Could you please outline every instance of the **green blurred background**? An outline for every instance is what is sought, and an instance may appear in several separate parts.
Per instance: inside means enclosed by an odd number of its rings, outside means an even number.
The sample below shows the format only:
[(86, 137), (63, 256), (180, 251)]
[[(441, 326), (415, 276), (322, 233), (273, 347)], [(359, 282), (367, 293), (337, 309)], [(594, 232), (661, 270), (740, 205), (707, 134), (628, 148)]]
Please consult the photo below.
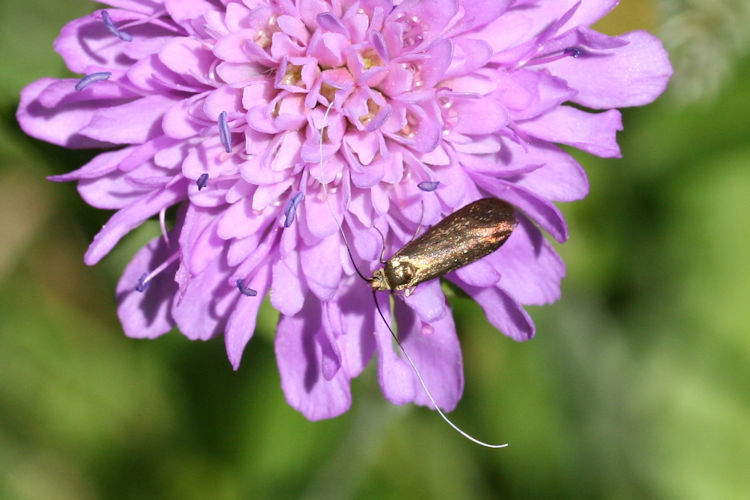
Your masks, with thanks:
[(624, 111), (625, 130), (619, 137), (625, 159), (605, 160), (579, 154), (592, 182), (588, 199), (562, 207), (570, 226), (571, 241), (558, 248), (569, 268), (559, 303), (531, 310), (539, 328), (536, 340), (517, 345), (489, 327), (475, 303), (457, 297), (453, 302), (466, 362), (466, 393), (453, 419), (482, 439), (511, 442), (510, 448), (495, 451), (479, 448), (458, 437), (434, 413), (412, 406), (394, 407), (382, 399), (372, 366), (354, 384), (354, 406), (347, 415), (311, 424), (284, 403), (271, 345), (276, 315), (266, 308), (239, 372), (231, 371), (221, 340), (194, 344), (175, 332), (151, 342), (124, 338), (115, 315), (114, 288), (121, 270), (137, 248), (159, 230), (152, 223), (129, 237), (101, 265), (88, 269), (81, 260), (89, 241), (109, 214), (84, 206), (73, 186), (52, 184), (44, 176), (70, 171), (89, 159), (91, 152), (71, 152), (29, 139), (20, 132), (14, 118), (20, 89), (36, 77), (67, 75), (51, 44), (64, 23), (94, 9), (84, 0), (0, 0), (0, 43), (6, 53), (0, 75), (0, 404), (0, 499), (405, 498), (750, 498), (750, 111), (750, 3), (743, 0), (627, 0), (599, 26), (610, 34), (643, 28), (660, 35), (670, 49), (677, 73), (668, 92), (653, 106)]

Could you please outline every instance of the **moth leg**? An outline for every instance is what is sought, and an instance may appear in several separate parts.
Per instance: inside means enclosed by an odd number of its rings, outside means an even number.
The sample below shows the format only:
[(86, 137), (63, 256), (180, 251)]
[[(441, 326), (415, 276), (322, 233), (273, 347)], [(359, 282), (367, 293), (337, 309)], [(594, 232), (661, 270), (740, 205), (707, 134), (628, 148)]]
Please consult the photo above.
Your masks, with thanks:
[(411, 239), (413, 241), (419, 234), (421, 229), (424, 216), (425, 209), (424, 208), (424, 202), (422, 199), (421, 203), (420, 201), (422, 210), (419, 222), (417, 227)]
[(413, 287), (406, 288), (405, 291), (405, 296), (408, 297), (413, 293), (416, 288), (416, 286), (411, 286)]

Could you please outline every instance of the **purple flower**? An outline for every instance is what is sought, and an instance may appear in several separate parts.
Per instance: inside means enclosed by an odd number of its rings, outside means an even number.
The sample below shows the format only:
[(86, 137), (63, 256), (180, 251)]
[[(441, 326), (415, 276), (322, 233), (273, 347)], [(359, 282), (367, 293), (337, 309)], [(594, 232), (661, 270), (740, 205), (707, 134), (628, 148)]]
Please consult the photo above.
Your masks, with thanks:
[[(84, 262), (97, 264), (125, 234), (149, 218), (159, 215), (164, 232), (136, 254), (117, 285), (118, 314), (128, 336), (154, 338), (177, 326), (189, 339), (210, 339), (223, 333), (230, 362), (236, 368), (253, 333), (260, 303), (267, 294), (281, 315), (274, 345), (287, 402), (312, 420), (338, 416), (351, 405), (350, 383), (377, 352), (380, 384), (387, 399), (395, 403), (430, 404), (411, 369), (393, 349), (389, 332), (375, 312), (368, 285), (356, 276), (337, 225), (341, 224), (358, 267), (374, 271), (385, 235), (388, 256), (410, 239), (421, 219), (426, 227), (475, 199), (492, 195), (517, 206), (520, 224), (500, 251), (446, 276), (481, 304), (492, 325), (519, 342), (533, 337), (535, 327), (523, 307), (556, 301), (565, 267), (541, 231), (561, 242), (568, 238), (565, 222), (553, 202), (573, 201), (587, 195), (587, 178), (578, 163), (556, 144), (570, 145), (601, 157), (620, 156), (615, 133), (622, 128), (618, 107), (648, 104), (664, 90), (672, 70), (659, 40), (642, 31), (609, 38), (588, 28), (617, 4), (615, 0), (564, 1), (504, 0), (242, 0), (109, 0), (113, 7), (69, 23), (54, 46), (80, 79), (41, 79), (24, 89), (17, 119), (28, 134), (70, 148), (108, 148), (75, 172), (52, 178), (57, 181), (77, 181), (80, 194), (92, 206), (117, 211), (90, 244)], [(453, 320), (438, 280), (420, 284), (412, 296), (394, 301), (402, 341), (442, 409), (453, 410), (463, 390), (462, 360)], [(175, 205), (175, 222), (167, 230), (164, 213)], [(381, 307), (388, 308), (386, 294), (380, 294)]]

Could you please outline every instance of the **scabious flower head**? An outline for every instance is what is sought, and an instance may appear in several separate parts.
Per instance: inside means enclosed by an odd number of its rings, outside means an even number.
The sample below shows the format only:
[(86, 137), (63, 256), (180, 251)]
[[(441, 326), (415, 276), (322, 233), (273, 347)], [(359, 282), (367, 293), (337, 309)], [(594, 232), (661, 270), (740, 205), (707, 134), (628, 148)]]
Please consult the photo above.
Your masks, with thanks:
[[(129, 230), (158, 215), (164, 232), (139, 251), (125, 270), (117, 288), (118, 314), (128, 336), (154, 338), (177, 326), (189, 339), (209, 339), (223, 334), (230, 363), (236, 368), (253, 333), (260, 303), (267, 294), (280, 315), (274, 346), (287, 402), (310, 419), (333, 418), (351, 405), (350, 382), (377, 353), (380, 385), (390, 402), (430, 404), (411, 369), (393, 349), (389, 332), (375, 312), (368, 285), (357, 277), (337, 224), (351, 244), (354, 262), (371, 272), (376, 268), (384, 234), (387, 256), (407, 242), (421, 221), (425, 228), (475, 199), (493, 195), (517, 207), (519, 225), (500, 251), (446, 276), (481, 304), (492, 325), (519, 342), (533, 337), (535, 327), (523, 307), (557, 300), (565, 267), (541, 231), (561, 242), (567, 238), (566, 224), (554, 203), (584, 198), (589, 187), (583, 170), (558, 144), (569, 145), (602, 157), (620, 156), (615, 136), (622, 123), (616, 107), (644, 105), (664, 91), (672, 70), (659, 41), (643, 31), (610, 38), (588, 28), (617, 4), (615, 0), (173, 0), (109, 0), (111, 7), (67, 24), (54, 46), (80, 79), (41, 79), (24, 89), (17, 117), (27, 134), (66, 147), (108, 149), (78, 170), (52, 179), (77, 182), (82, 197), (93, 206), (116, 211), (91, 244), (84, 262), (95, 265)], [(419, 285), (414, 294), (394, 301), (401, 339), (442, 409), (454, 409), (463, 389), (461, 354), (452, 317), (437, 279)], [(176, 206), (173, 225), (167, 230), (164, 212)]]

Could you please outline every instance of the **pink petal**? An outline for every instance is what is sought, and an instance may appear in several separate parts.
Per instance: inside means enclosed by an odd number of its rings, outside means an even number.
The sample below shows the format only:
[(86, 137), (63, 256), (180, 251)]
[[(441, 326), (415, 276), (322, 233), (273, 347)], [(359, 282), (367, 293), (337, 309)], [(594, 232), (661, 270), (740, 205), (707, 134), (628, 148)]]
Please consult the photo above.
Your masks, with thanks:
[(237, 303), (232, 311), (227, 323), (225, 335), (225, 346), (229, 360), (235, 370), (238, 370), (244, 349), (252, 337), (255, 329), (258, 311), (265, 296), (268, 292), (270, 283), (270, 266), (263, 266), (256, 275), (251, 278), (245, 285), (257, 292), (256, 296), (244, 296), (238, 297)]
[(342, 266), (340, 256), (341, 240), (339, 234), (335, 233), (312, 245), (302, 247), (299, 252), (300, 260), (302, 264), (302, 270), (309, 288), (320, 300), (328, 300), (333, 296), (340, 282), (342, 271)]
[(192, 19), (200, 18), (210, 11), (218, 11), (216, 5), (212, 2), (208, 0), (164, 0), (164, 5), (170, 17), (179, 23), (186, 22)]
[(300, 274), (298, 255), (289, 255), (284, 259), (277, 261), (273, 266), (273, 279), (271, 293), (271, 304), (285, 316), (294, 316), (302, 309), (306, 295)]
[(135, 202), (115, 213), (95, 237), (84, 256), (84, 262), (88, 265), (95, 264), (104, 257), (125, 234), (142, 223), (145, 219), (156, 214), (161, 210), (175, 204), (185, 197), (185, 182), (178, 182), (177, 184)]
[(472, 176), (479, 186), (495, 196), (506, 201), (519, 209), (536, 222), (562, 244), (568, 237), (567, 227), (560, 211), (549, 201), (513, 183), (498, 179), (494, 179), (481, 175)]
[(540, 141), (533, 141), (525, 147), (511, 141), (503, 141), (503, 152), (500, 156), (499, 161), (508, 168), (522, 166), (536, 167), (524, 173), (515, 180), (515, 184), (527, 189), (542, 198), (560, 202), (568, 202), (582, 199), (588, 194), (589, 184), (585, 171), (574, 158), (557, 146)]
[(474, 262), (455, 271), (456, 275), (463, 281), (473, 286), (482, 287), (491, 287), (497, 284), (501, 277), (500, 273), (504, 273), (504, 267), (500, 266), (497, 269), (488, 262), (488, 257)]
[(312, 421), (335, 417), (347, 411), (351, 404), (351, 396), (349, 380), (343, 370), (339, 370), (329, 381), (325, 379), (322, 372), (323, 354), (320, 343), (315, 338), (324, 334), (320, 316), (320, 303), (315, 300), (308, 300), (301, 314), (294, 316), (283, 315), (279, 321), (275, 341), (275, 351), (281, 377), (281, 384), (288, 404), (302, 413), (307, 419)]
[(493, 325), (505, 335), (517, 341), (524, 341), (533, 338), (535, 331), (532, 319), (515, 299), (501, 288), (480, 288), (471, 286), (453, 277), (453, 281), (475, 300), (480, 304), (488, 320)]
[(564, 80), (543, 72), (522, 69), (508, 74), (500, 73), (498, 89), (496, 93), (503, 104), (508, 110), (513, 121), (519, 121), (531, 119), (556, 108), (562, 103), (571, 99), (576, 95), (576, 91), (570, 88)]
[(454, 106), (458, 115), (458, 120), (455, 126), (455, 130), (462, 134), (475, 135), (480, 135), (495, 132), (505, 127), (508, 122), (508, 115), (504, 106), (499, 102), (491, 98), (474, 99), (468, 98), (457, 100)]
[(585, 53), (577, 58), (568, 57), (554, 62), (549, 66), (555, 75), (565, 79), (569, 85), (580, 91), (573, 101), (588, 107), (598, 109), (644, 105), (656, 99), (665, 89), (672, 72), (667, 53), (664, 49), (660, 40), (646, 32), (636, 31), (617, 37), (629, 43), (607, 54)]
[(556, 301), (560, 296), (560, 287), (562, 279), (565, 275), (565, 265), (563, 261), (544, 237), (540, 230), (525, 218), (520, 218), (518, 226), (503, 246), (496, 252), (487, 257), (488, 263), (492, 264), (501, 274), (499, 286), (519, 302), (526, 305), (542, 305)]
[(171, 312), (181, 332), (188, 338), (192, 340), (208, 340), (217, 336), (224, 332), (230, 311), (238, 300), (249, 298), (242, 295), (237, 287), (228, 285), (226, 281), (226, 276), (229, 270), (222, 259), (212, 259), (201, 274), (189, 277), (186, 282), (186, 286), (173, 306)]
[(48, 177), (49, 180), (60, 182), (85, 179), (94, 179), (112, 172), (116, 170), (121, 161), (132, 153), (135, 148), (131, 147), (127, 147), (122, 149), (114, 151), (107, 151), (99, 154), (86, 164), (74, 171), (60, 175)]
[[(45, 78), (28, 85), (21, 93), (21, 99), (17, 113), (17, 118), (21, 127), (27, 134), (42, 140), (70, 148), (85, 148), (106, 147), (111, 145), (109, 140), (102, 141), (81, 135), (79, 131), (89, 125), (98, 107), (110, 105), (123, 97), (123, 90), (111, 82), (98, 82), (77, 93), (74, 89), (77, 80), (60, 80)], [(51, 106), (45, 105), (43, 101), (54, 102)]]
[[(382, 392), (386, 398), (394, 404), (401, 405), (413, 401), (417, 394), (413, 372), (410, 366), (397, 355), (393, 347), (393, 340), (387, 325), (377, 316), (375, 322), (375, 336), (378, 358), (378, 377)], [(390, 320), (388, 297), (382, 293), (377, 299), (386, 318)]]
[(513, 2), (513, 0), (471, 0), (461, 2), (461, 8), (463, 15), (458, 23), (451, 27), (451, 34), (456, 34), (474, 30), (481, 27), (498, 18), (506, 11)]
[[(416, 366), (428, 389), (440, 408), (446, 411), (452, 411), (461, 397), (463, 389), (463, 376), (461, 351), (452, 316), (446, 306), (440, 320), (424, 322), (407, 307), (396, 302), (395, 313), (399, 328), (399, 336), (404, 349)], [(426, 393), (414, 376), (415, 394), (414, 402), (423, 406), (433, 407)]]
[(213, 82), (207, 76), (211, 74), (213, 65), (216, 59), (212, 52), (203, 44), (197, 40), (186, 37), (174, 37), (162, 47), (158, 55), (159, 59), (165, 66), (176, 74), (207, 85)]
[(434, 279), (418, 285), (412, 295), (408, 297), (404, 296), (404, 302), (414, 311), (418, 314), (420, 319), (425, 322), (433, 322), (439, 320), (446, 311), (445, 298), (441, 288), (439, 279)]
[(595, 155), (609, 158), (622, 156), (616, 140), (616, 132), (622, 129), (622, 122), (620, 113), (616, 109), (600, 113), (590, 113), (568, 106), (561, 106), (556, 109), (533, 120), (518, 123), (519, 130), (536, 138), (552, 142), (570, 145)]
[(339, 326), (335, 329), (343, 360), (343, 370), (348, 377), (356, 377), (362, 372), (374, 354), (375, 348), (374, 328), (375, 314), (374, 307), (370, 305), (364, 308), (364, 304), (372, 304), (372, 297), (368, 287), (357, 278), (351, 287), (341, 287), (348, 291), (340, 296), (337, 302), (333, 301), (326, 303), (328, 316), (339, 316), (338, 320)]
[(125, 174), (119, 171), (114, 172), (91, 179), (84, 179), (80, 181), (77, 187), (80, 195), (91, 206), (102, 209), (121, 209), (142, 198), (148, 194), (149, 190), (146, 188), (140, 188), (135, 187)]
[(177, 288), (174, 278), (177, 263), (173, 264), (149, 281), (147, 288), (142, 292), (138, 292), (136, 288), (142, 275), (156, 269), (160, 265), (167, 260), (170, 251), (160, 235), (137, 253), (125, 269), (117, 286), (117, 313), (127, 336), (137, 338), (155, 338), (171, 330), (175, 324), (170, 311)]
[(145, 142), (154, 136), (160, 129), (160, 122), (163, 115), (175, 101), (176, 98), (158, 95), (144, 97), (122, 105), (105, 108), (100, 108), (95, 111), (89, 124), (81, 129), (80, 133), (93, 139), (125, 144), (137, 144)]
[[(59, 36), (54, 43), (54, 48), (62, 56), (71, 72), (83, 74), (88, 67), (94, 66), (111, 69), (121, 68), (125, 69), (133, 62), (122, 58), (122, 51), (127, 42), (120, 41), (110, 33), (102, 21), (101, 12), (96, 12), (85, 17), (73, 20), (63, 27)], [(119, 10), (107, 10), (110, 16), (116, 25), (141, 17), (140, 15)], [(133, 35), (129, 28), (127, 32)]]

